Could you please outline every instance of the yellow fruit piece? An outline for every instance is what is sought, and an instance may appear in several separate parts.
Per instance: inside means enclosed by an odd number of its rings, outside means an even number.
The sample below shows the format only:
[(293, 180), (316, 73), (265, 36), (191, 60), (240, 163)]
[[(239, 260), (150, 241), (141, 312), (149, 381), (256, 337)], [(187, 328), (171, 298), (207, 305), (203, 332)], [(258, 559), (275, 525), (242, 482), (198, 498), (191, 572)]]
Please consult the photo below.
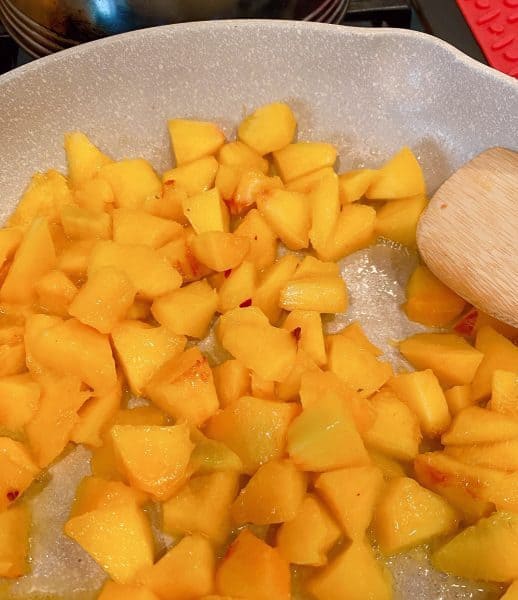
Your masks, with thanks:
[(163, 527), (165, 532), (173, 535), (192, 534), (197, 533), (206, 537), (216, 544), (220, 545), (225, 543), (231, 531), (232, 525), (230, 515), (230, 507), (238, 492), (238, 484), (239, 474), (234, 471), (220, 471), (191, 478), (187, 484), (181, 488), (177, 494), (163, 504)]
[[(241, 178), (246, 169), (242, 167), (223, 164), (220, 164), (215, 179), (214, 186), (219, 192), (223, 200), (231, 205), (238, 185)], [(267, 172), (267, 168), (266, 170), (260, 172)]]
[(24, 350), (26, 367), (33, 375), (41, 375), (46, 369), (35, 358), (32, 351), (33, 346), (39, 339), (42, 333), (53, 326), (61, 324), (64, 321), (59, 317), (41, 314), (30, 314), (25, 317), (25, 332), (22, 328), (14, 331), (9, 328), (9, 339), (5, 340), (6, 344), (18, 345), (25, 346)]
[(14, 375), (22, 373), (26, 370), (26, 365), (24, 343), (17, 343), (15, 344), (4, 344), (0, 345), (0, 377), (5, 376)]
[(338, 179), (339, 183), (340, 200), (343, 205), (355, 202), (361, 199), (365, 194), (370, 186), (379, 176), (379, 171), (376, 170), (363, 168), (364, 169), (356, 169), (340, 174)]
[(278, 321), (281, 314), (281, 309), (279, 305), (281, 290), (294, 274), (299, 262), (297, 258), (291, 254), (287, 254), (264, 271), (260, 279), (259, 284), (252, 300), (252, 305), (261, 309), (268, 318), (273, 325)]
[(132, 283), (124, 272), (112, 267), (104, 267), (93, 272), (84, 285), (78, 292), (71, 303), (69, 309), (69, 314), (85, 324), (104, 334), (110, 333), (117, 324), (123, 320), (133, 303), (136, 291)]
[(160, 194), (146, 198), (141, 208), (150, 214), (161, 218), (170, 219), (182, 224), (186, 226), (187, 222), (183, 213), (182, 204), (187, 197), (187, 192), (179, 186), (171, 182), (164, 182)]
[(286, 184), (285, 189), (289, 191), (293, 191), (306, 194), (312, 191), (320, 182), (324, 177), (328, 177), (334, 175), (336, 175), (332, 167), (325, 167), (295, 179)]
[(236, 400), (243, 396), (249, 395), (250, 389), (250, 372), (241, 362), (235, 359), (229, 359), (212, 369), (215, 386), (221, 407), (224, 408)]
[(375, 450), (370, 450), (369, 453), (372, 463), (380, 469), (383, 475), (384, 480), (388, 481), (396, 477), (405, 477), (407, 473), (404, 467), (396, 460), (382, 453)]
[(467, 445), (510, 440), (518, 437), (518, 419), (476, 406), (472, 406), (466, 408), (457, 414), (448, 430), (442, 435), (441, 442), (445, 445)]
[(196, 160), (206, 156), (214, 155), (225, 142), (225, 137), (222, 131), (214, 124), (210, 122), (184, 119), (173, 119), (168, 121), (168, 126), (171, 142), (177, 165), (182, 165)]
[(338, 333), (342, 336), (350, 340), (356, 344), (356, 346), (368, 351), (375, 356), (378, 357), (382, 355), (383, 351), (376, 346), (369, 340), (362, 327), (358, 321), (354, 321)]
[(194, 474), (210, 474), (216, 472), (233, 472), (240, 473), (244, 470), (240, 457), (227, 446), (223, 443), (208, 438), (197, 430), (191, 430), (191, 439), (197, 443), (191, 455), (190, 464), (190, 468)]
[(238, 138), (262, 156), (271, 152), (279, 150), (291, 143), (295, 134), (296, 126), (296, 122), (295, 117), (290, 107), (284, 103), (276, 102), (260, 107), (242, 121), (238, 128)]
[(35, 287), (36, 294), (39, 305), (44, 312), (64, 317), (68, 315), (68, 309), (72, 301), (77, 293), (77, 289), (73, 282), (61, 271), (57, 270), (52, 270), (45, 274), (36, 282)]
[(323, 247), (315, 248), (319, 256), (324, 259), (337, 261), (350, 254), (366, 247), (374, 241), (374, 231), (376, 216), (375, 210), (372, 207), (360, 204), (351, 204), (343, 207), (337, 219), (335, 227), (327, 241)]
[(326, 259), (328, 243), (332, 234), (336, 227), (340, 213), (340, 205), (338, 181), (337, 175), (331, 170), (328, 174), (324, 175), (310, 191), (309, 196), (310, 204), (312, 208), (311, 225), (309, 236), (312, 246), (321, 258)]
[(380, 361), (369, 351), (359, 346), (353, 341), (339, 334), (327, 336), (328, 369), (339, 377), (352, 389), (356, 391), (362, 396), (366, 397), (378, 390), (389, 380), (393, 373), (390, 363)]
[[(302, 378), (307, 372), (321, 372), (318, 366), (312, 358), (302, 349), (298, 347), (297, 356), (293, 368), (289, 375), (283, 382), (275, 384), (271, 397), (276, 398), (281, 401), (297, 401), (299, 396)], [(254, 395), (258, 394), (253, 391)]]
[(116, 583), (127, 583), (132, 582), (139, 571), (153, 564), (153, 542), (150, 525), (142, 510), (134, 503), (127, 503), (111, 507), (97, 509), (72, 518), (66, 522), (64, 528), (65, 534), (78, 543), (108, 574)]
[(15, 441), (7, 437), (0, 437), (0, 471), (2, 474), (0, 481), (0, 515), (28, 488), (38, 473), (39, 469), (32, 459), (26, 446), (20, 442)]
[(391, 391), (384, 389), (373, 396), (371, 403), (375, 416), (374, 423), (362, 435), (364, 441), (367, 446), (397, 460), (409, 461), (414, 459), (419, 451), (419, 445), (422, 438), (418, 419), (415, 413)]
[(365, 541), (355, 541), (344, 550), (325, 568), (309, 580), (307, 587), (308, 591), (318, 600), (392, 600), (392, 579), (389, 572), (376, 558), (370, 545)]
[(442, 327), (450, 323), (463, 312), (466, 302), (440, 281), (424, 266), (420, 265), (414, 271), (410, 277), (406, 290), (407, 300), (403, 307), (409, 319), (429, 326)]
[(249, 238), (250, 246), (244, 260), (254, 263), (257, 269), (263, 269), (270, 266), (275, 262), (277, 251), (277, 237), (264, 218), (257, 209), (252, 209), (246, 215), (234, 231), (236, 236)]
[(201, 425), (218, 410), (219, 404), (211, 370), (207, 360), (197, 347), (192, 347), (167, 363), (158, 371), (145, 388), (146, 395), (158, 406), (178, 422), (186, 422), (195, 426)]
[(518, 548), (518, 515), (505, 512), (497, 512), (487, 518), (482, 519), (475, 525), (467, 528), (456, 536), (433, 554), (433, 563), (437, 569), (465, 578), (483, 581), (510, 582), (518, 577), (518, 569), (515, 558)]
[(405, 198), (388, 202), (377, 211), (376, 216), (375, 231), (377, 235), (394, 241), (411, 248), (416, 248), (416, 232), (419, 219), (427, 204), (427, 200), (425, 194), (421, 194), (409, 198)]
[(364, 465), (369, 462), (368, 456), (347, 403), (341, 395), (330, 390), (330, 393), (323, 395), (318, 402), (305, 404), (303, 398), (303, 412), (293, 420), (288, 431), (287, 444), (288, 454), (296, 465), (302, 470), (320, 472), (343, 467)]
[(296, 192), (292, 192), (280, 189), (273, 189), (259, 195), (257, 199), (257, 205), (260, 212), (275, 233), (290, 250), (298, 250), (307, 248), (309, 244), (309, 232), (311, 224), (311, 208), (307, 196)]
[(378, 172), (379, 176), (369, 187), (366, 193), (367, 200), (391, 200), (409, 197), (425, 193), (425, 184), (423, 174), (420, 165), (412, 151), (407, 147), (403, 147), (400, 151), (395, 154), (389, 161), (384, 164)]
[(445, 386), (462, 385), (471, 383), (482, 360), (483, 356), (482, 352), (474, 348), (463, 338), (455, 334), (439, 333), (425, 333), (414, 335), (400, 342), (399, 349), (405, 358), (417, 369), (423, 370), (432, 369), (439, 381)]
[(50, 223), (54, 223), (58, 221), (61, 207), (72, 202), (72, 196), (65, 177), (53, 169), (45, 173), (38, 173), (32, 177), (31, 181), (22, 196), (15, 210), (6, 223), (10, 226), (20, 226), (25, 231), (36, 218), (41, 217), (45, 217)]
[(209, 190), (185, 199), (182, 203), (183, 213), (197, 234), (208, 232), (228, 232), (229, 228), (229, 217), (228, 210), (217, 188)]
[(415, 480), (405, 477), (393, 479), (387, 483), (381, 496), (374, 515), (373, 526), (376, 539), (384, 555), (391, 555), (424, 543), (436, 537), (449, 535), (458, 528), (458, 516), (456, 512), (443, 498), (421, 486)]
[(400, 374), (390, 379), (389, 386), (395, 393), (414, 413), (417, 417), (423, 434), (431, 438), (436, 437), (446, 431), (450, 424), (451, 418), (445, 396), (437, 378), (431, 369)]
[(110, 239), (112, 234), (112, 221), (110, 215), (104, 212), (94, 211), (90, 209), (72, 205), (66, 205), (62, 207), (60, 215), (62, 227), (67, 238), (76, 240), (97, 239)]
[(297, 340), (298, 349), (305, 351), (318, 366), (323, 366), (327, 361), (321, 314), (315, 311), (293, 310), (287, 316), (283, 324), (283, 328), (291, 332)]
[(26, 343), (27, 352), (30, 352), (36, 361), (45, 367), (63, 376), (72, 375), (77, 377), (91, 387), (98, 393), (109, 391), (116, 385), (117, 380), (114, 361), (108, 337), (74, 319), (70, 319), (47, 328), (29, 344)]
[(114, 193), (109, 183), (105, 180), (97, 176), (87, 180), (74, 190), (74, 202), (80, 207), (98, 213), (108, 212), (114, 201)]
[(156, 320), (175, 334), (198, 338), (202, 338), (206, 336), (210, 324), (218, 306), (218, 293), (208, 284), (206, 280), (202, 280), (183, 287), (158, 298), (152, 304), (151, 311)]
[(348, 296), (346, 284), (340, 277), (329, 277), (311, 276), (298, 278), (288, 281), (281, 290), (280, 295), (280, 307), (286, 310), (297, 310), (314, 311), (320, 313), (337, 313), (346, 311), (348, 306)]
[(216, 587), (218, 594), (251, 600), (289, 600), (291, 596), (290, 592), (291, 586), (289, 564), (280, 554), (278, 550), (271, 547), (247, 530), (243, 530), (230, 547), (225, 557), (218, 567), (216, 574)]
[(11, 266), (0, 290), (0, 300), (13, 303), (30, 304), (35, 298), (35, 284), (37, 280), (53, 268), (56, 263), (56, 255), (53, 241), (49, 229), (48, 223), (45, 218), (41, 217), (34, 220), (26, 232), (21, 243), (16, 252)]
[(151, 215), (143, 210), (119, 208), (112, 211), (113, 227), (113, 240), (118, 243), (125, 244), (133, 244), (146, 245), (156, 249), (164, 245), (174, 239), (181, 236), (183, 232), (183, 227), (174, 221)]
[(78, 132), (65, 133), (64, 142), (68, 168), (68, 179), (72, 187), (79, 187), (94, 177), (103, 166), (112, 162), (110, 158), (101, 152), (89, 139), (84, 133)]
[(290, 144), (281, 149), (273, 153), (273, 161), (278, 171), (284, 182), (287, 182), (322, 168), (327, 167), (332, 167), (336, 161), (337, 155), (336, 148), (331, 144), (319, 142), (299, 142)]
[(138, 506), (144, 505), (149, 499), (146, 493), (131, 488), (119, 481), (110, 481), (96, 477), (90, 476), (82, 479), (77, 488), (70, 515), (70, 519), (99, 509), (114, 508), (120, 505), (132, 504), (134, 503)]
[(82, 280), (85, 278), (91, 253), (98, 240), (88, 240), (72, 241), (65, 245), (58, 257), (56, 267), (66, 275), (75, 281)]
[(225, 273), (225, 278), (218, 291), (219, 300), (218, 309), (219, 313), (224, 313), (235, 308), (239, 307), (242, 303), (252, 299), (257, 285), (257, 271), (254, 263), (244, 260), (238, 268), (231, 270), (230, 274)]
[(116, 386), (109, 392), (92, 396), (82, 405), (77, 414), (79, 418), (77, 422), (73, 427), (71, 432), (70, 439), (77, 444), (84, 444), (91, 447), (100, 447), (103, 443), (102, 434), (120, 407), (122, 399), (122, 387), (120, 377)]
[(300, 507), (306, 491), (307, 483), (307, 476), (296, 468), (293, 463), (287, 460), (273, 460), (261, 466), (248, 482), (232, 505), (231, 512), (234, 522), (239, 525), (249, 523), (260, 525), (280, 523), (294, 519)]
[(472, 445), (447, 446), (445, 449), (446, 454), (466, 464), (483, 467), (512, 472), (518, 471), (518, 439), (512, 439), (505, 441)]
[(250, 247), (250, 243), (248, 239), (244, 237), (240, 237), (235, 234), (215, 231), (207, 231), (192, 238), (191, 247), (195, 258), (211, 269), (220, 272), (235, 268), (241, 264), (248, 252)]
[(307, 494), (304, 498), (294, 519), (282, 524), (278, 531), (276, 540), (277, 548), (286, 561), (293, 564), (313, 566), (317, 567), (327, 564), (327, 554), (341, 536), (340, 529), (323, 504), (315, 496)]
[(193, 161), (186, 164), (167, 171), (163, 174), (162, 180), (166, 185), (171, 183), (181, 189), (185, 190), (187, 196), (192, 196), (207, 191), (213, 187), (218, 169), (218, 161), (212, 156), (208, 156)]
[(0, 577), (13, 578), (18, 578), (28, 573), (29, 569), (27, 559), (29, 551), (29, 535), (31, 515), (29, 509), (23, 504), (18, 504), (6, 510), (0, 512)]
[(186, 424), (171, 426), (156, 426), (114, 425), (110, 431), (111, 438), (117, 459), (130, 484), (140, 490), (149, 493), (159, 501), (168, 500), (184, 482), (189, 459), (194, 446), (189, 438), (189, 429)]
[(502, 595), (501, 600), (517, 600), (518, 598), (518, 580), (515, 580), (507, 590), (503, 596)]
[(211, 270), (199, 261), (194, 255), (191, 248), (190, 243), (194, 236), (193, 232), (187, 230), (182, 237), (175, 239), (158, 250), (159, 254), (165, 258), (170, 263), (172, 267), (178, 271), (182, 278), (184, 283), (195, 281), (207, 276), (211, 273)]
[(508, 371), (496, 369), (493, 373), (491, 399), (488, 407), (497, 412), (518, 418), (518, 371)]
[(99, 172), (99, 177), (106, 180), (110, 185), (114, 194), (114, 203), (116, 207), (135, 209), (142, 208), (146, 200), (160, 195), (162, 186), (159, 178), (149, 163), (143, 159), (126, 159), (111, 163), (102, 167)]
[(186, 341), (185, 337), (174, 334), (165, 326), (153, 327), (146, 323), (134, 320), (128, 320), (122, 322), (113, 329), (111, 337), (118, 360), (123, 370), (131, 390), (135, 395), (141, 395), (145, 387), (160, 368), (167, 362), (176, 357), (183, 351)]
[(264, 463), (281, 457), (284, 453), (286, 442), (286, 435), (290, 423), (298, 412), (298, 407), (294, 404), (284, 403), (245, 396), (235, 401), (210, 419), (205, 430), (206, 435), (210, 438), (224, 443), (239, 456), (242, 461), (244, 472), (251, 475)]
[(144, 587), (136, 585), (131, 585), (119, 584), (109, 580), (103, 587), (97, 600), (159, 600), (159, 598), (150, 590)]
[(487, 498), (503, 480), (505, 474), (495, 470), (477, 466), (467, 465), (442, 452), (430, 452), (416, 456), (414, 463), (415, 478), (421, 485), (439, 494), (463, 515), (463, 522), (472, 523), (494, 511), (495, 504)]
[(316, 491), (329, 508), (346, 535), (351, 540), (362, 540), (372, 519), (375, 507), (383, 487), (383, 476), (379, 468), (369, 465), (358, 467), (342, 469), (320, 474), (314, 483)]
[(483, 353), (483, 358), (479, 365), (472, 381), (472, 394), (474, 402), (486, 399), (491, 393), (493, 375), (496, 370), (505, 370), (514, 372), (518, 372), (518, 348), (509, 340), (489, 326), (484, 326), (477, 332), (476, 343), (477, 350)]
[(13, 257), (21, 242), (23, 237), (22, 232), (16, 228), (9, 228), (5, 227), (0, 230), (0, 268), (4, 267), (5, 263)]
[(120, 244), (110, 241), (102, 241), (97, 243), (93, 249), (89, 260), (88, 273), (90, 278), (95, 272), (104, 267), (112, 267), (124, 272), (137, 291), (140, 297), (151, 300), (180, 287), (183, 281), (177, 270), (172, 267), (165, 257), (161, 256), (157, 251), (144, 245)]
[(24, 372), (23, 374), (13, 375), (0, 378), (0, 429), (5, 428), (13, 432), (20, 432), (29, 420), (33, 417), (39, 406), (40, 391), (40, 387), (30, 374)]
[(453, 417), (465, 408), (473, 404), (471, 393), (471, 386), (467, 384), (461, 385), (454, 386), (444, 391), (444, 394), (448, 405), (449, 411), (452, 416)]
[(185, 600), (209, 594), (214, 590), (215, 559), (213, 550), (209, 541), (199, 535), (185, 536), (177, 545), (172, 548), (153, 566), (142, 571), (137, 577), (137, 581), (153, 591), (161, 599), (166, 598), (170, 600)]
[(244, 171), (252, 169), (261, 171), (266, 174), (269, 169), (269, 164), (267, 160), (246, 144), (240, 141), (234, 141), (226, 144), (222, 146), (218, 153), (218, 160), (221, 165), (231, 167), (238, 170), (239, 178)]
[(81, 391), (81, 382), (76, 376), (64, 374), (60, 376), (41, 375), (38, 379), (41, 385), (41, 395), (38, 408), (34, 415), (25, 427), (25, 433), (36, 462), (40, 468), (45, 468), (60, 455), (71, 438), (74, 425), (79, 422), (78, 412), (91, 393)]
[(236, 308), (222, 316), (219, 321), (219, 333), (222, 346), (235, 358), (239, 360), (248, 368), (254, 371), (265, 380), (281, 381), (288, 376), (295, 362), (297, 349), (295, 340), (290, 332), (272, 326), (268, 323), (262, 324), (248, 324), (240, 321), (241, 313), (250, 309), (244, 308)]
[(269, 177), (259, 170), (253, 169), (245, 171), (240, 177), (239, 181), (231, 198), (226, 202), (231, 214), (237, 215), (245, 212), (255, 204), (261, 196), (277, 189), (281, 189), (284, 187), (281, 179), (277, 176)]

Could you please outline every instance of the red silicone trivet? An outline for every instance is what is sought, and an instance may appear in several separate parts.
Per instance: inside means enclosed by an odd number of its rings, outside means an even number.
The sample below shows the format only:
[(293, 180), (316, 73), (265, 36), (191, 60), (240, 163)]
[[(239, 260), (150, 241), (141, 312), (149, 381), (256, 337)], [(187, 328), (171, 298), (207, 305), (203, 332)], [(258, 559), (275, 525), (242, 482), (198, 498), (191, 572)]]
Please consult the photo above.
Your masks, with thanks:
[(514, 77), (518, 77), (518, 0), (456, 0), (467, 22), (490, 64), (497, 69)]

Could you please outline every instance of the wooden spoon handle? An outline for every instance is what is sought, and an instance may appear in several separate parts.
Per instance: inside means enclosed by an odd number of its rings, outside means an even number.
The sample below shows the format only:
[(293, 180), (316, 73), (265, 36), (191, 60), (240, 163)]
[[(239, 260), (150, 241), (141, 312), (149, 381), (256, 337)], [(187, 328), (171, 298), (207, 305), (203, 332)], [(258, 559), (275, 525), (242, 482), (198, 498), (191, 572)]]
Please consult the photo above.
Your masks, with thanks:
[(445, 182), (434, 195), (420, 221), (417, 234), (418, 247), (424, 260), (434, 274), (457, 293), (475, 306), (495, 317), (514, 326), (518, 326), (518, 153), (501, 148), (492, 148), (480, 154), (460, 169)]

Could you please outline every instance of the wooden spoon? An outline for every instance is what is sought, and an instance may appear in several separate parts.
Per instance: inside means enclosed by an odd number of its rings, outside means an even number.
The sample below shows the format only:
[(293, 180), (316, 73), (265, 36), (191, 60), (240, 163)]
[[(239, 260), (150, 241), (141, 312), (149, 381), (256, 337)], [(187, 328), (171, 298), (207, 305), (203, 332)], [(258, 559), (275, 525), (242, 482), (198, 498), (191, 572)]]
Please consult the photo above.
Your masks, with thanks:
[(518, 327), (518, 153), (502, 148), (492, 148), (481, 153), (453, 174), (436, 192), (420, 220), (417, 233), (418, 248), (426, 264), (437, 277), (462, 297), (481, 310), (513, 326)]

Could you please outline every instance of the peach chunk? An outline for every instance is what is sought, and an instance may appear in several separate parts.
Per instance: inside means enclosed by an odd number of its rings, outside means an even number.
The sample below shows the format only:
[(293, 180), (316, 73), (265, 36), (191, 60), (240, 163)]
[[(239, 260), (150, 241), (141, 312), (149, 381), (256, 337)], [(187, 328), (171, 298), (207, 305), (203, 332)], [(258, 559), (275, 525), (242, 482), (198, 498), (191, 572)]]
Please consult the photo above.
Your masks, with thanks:
[(23, 504), (18, 504), (8, 509), (0, 512), (0, 577), (13, 578), (17, 578), (27, 573), (29, 569), (27, 560), (29, 549), (29, 534), (31, 517), (29, 509)]

